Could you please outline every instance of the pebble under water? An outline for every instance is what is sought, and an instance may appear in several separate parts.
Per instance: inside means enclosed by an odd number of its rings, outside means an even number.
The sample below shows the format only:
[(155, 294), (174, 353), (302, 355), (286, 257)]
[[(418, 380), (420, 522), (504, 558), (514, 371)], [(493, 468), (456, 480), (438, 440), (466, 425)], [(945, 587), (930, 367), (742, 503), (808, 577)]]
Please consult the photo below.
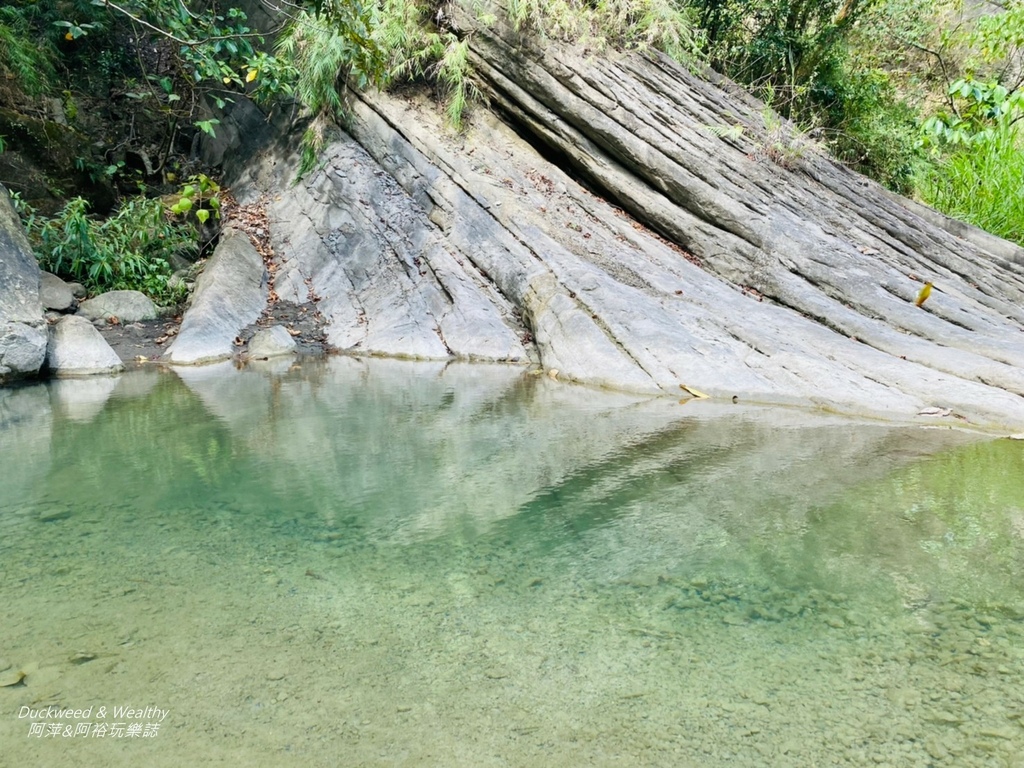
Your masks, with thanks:
[(777, 408), (643, 398), (583, 389), (507, 367), (331, 358), (325, 361), (158, 371), (0, 390), (0, 765), (23, 766), (727, 766), (1024, 766), (1024, 444), (951, 430), (880, 424)]

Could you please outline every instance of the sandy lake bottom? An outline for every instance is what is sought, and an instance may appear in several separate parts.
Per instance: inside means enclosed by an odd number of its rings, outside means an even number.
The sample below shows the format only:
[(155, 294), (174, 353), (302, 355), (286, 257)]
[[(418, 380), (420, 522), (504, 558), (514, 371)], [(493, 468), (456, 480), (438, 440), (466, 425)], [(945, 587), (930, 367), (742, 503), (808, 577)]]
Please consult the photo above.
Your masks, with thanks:
[(133, 372), (121, 377), (0, 390), (0, 765), (5, 766), (689, 766), (1024, 766), (1024, 444), (949, 430), (867, 423), (790, 410), (656, 400), (585, 390), (499, 366), (439, 365), (333, 358), (310, 365)]

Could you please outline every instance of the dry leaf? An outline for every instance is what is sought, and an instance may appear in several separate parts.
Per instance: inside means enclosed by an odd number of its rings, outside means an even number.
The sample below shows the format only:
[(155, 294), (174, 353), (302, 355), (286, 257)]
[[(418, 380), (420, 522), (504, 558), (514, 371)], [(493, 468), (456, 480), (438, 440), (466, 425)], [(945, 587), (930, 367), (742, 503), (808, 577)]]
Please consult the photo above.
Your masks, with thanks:
[(696, 389), (690, 387), (684, 384), (680, 384), (679, 387), (697, 399), (710, 399), (710, 396)]

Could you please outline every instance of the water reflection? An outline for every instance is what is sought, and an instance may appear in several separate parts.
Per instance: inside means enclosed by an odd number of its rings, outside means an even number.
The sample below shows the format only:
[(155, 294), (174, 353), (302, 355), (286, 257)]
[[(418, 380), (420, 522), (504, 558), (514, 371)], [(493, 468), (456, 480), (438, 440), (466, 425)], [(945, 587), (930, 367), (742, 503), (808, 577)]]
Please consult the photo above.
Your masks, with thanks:
[[(206, 763), (336, 765), (338, 750), (366, 765), (856, 765), (1007, 765), (1024, 747), (1024, 508), (1022, 446), (956, 432), (861, 423), (791, 410), (666, 401), (571, 387), (505, 367), (334, 358), (299, 367), (281, 363), (239, 371), (228, 365), (166, 372), (140, 371), (110, 380), (0, 390), (0, 588), (6, 620), (0, 626), (0, 658), (31, 672), (20, 685), (0, 688), (3, 711), (51, 700), (79, 708), (132, 698), (174, 710), (173, 724), (145, 749), (98, 741), (75, 745), (85, 765)], [(70, 746), (26, 739), (26, 723), (5, 715), (0, 733), (19, 765), (57, 760)], [(324, 717), (310, 724), (310, 701)]]

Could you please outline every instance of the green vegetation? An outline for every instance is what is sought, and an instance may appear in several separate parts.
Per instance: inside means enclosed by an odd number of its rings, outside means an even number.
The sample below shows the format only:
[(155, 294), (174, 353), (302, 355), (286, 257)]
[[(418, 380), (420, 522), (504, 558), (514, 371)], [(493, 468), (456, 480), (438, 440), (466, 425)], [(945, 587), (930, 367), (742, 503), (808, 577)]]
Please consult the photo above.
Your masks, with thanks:
[[(845, 163), (889, 186), (1018, 242), (1024, 242), (1021, 208), (1021, 84), (1024, 79), (1024, 0), (1009, 0), (1002, 9), (973, 20), (964, 13), (962, 0), (510, 0), (502, 8), (524, 40), (566, 39), (593, 51), (607, 47), (662, 52), (692, 67), (707, 63), (744, 84)], [(452, 129), (459, 130), (469, 105), (478, 97), (472, 65), (473, 36), (454, 23), (451, 5), (413, 0), (306, 0), (287, 7), (282, 25), (274, 29), (254, 29), (242, 10), (228, 2), (182, 3), (177, 0), (15, 0), (0, 7), (0, 102), (58, 96), (67, 120), (86, 131), (96, 110), (92, 95), (102, 92), (109, 146), (99, 157), (80, 157), (75, 164), (103, 182), (113, 180), (123, 200), (114, 217), (136, 216), (150, 204), (135, 193), (141, 184), (156, 193), (171, 193), (173, 175), (191, 175), (190, 192), (179, 188), (175, 211), (204, 224), (218, 213), (213, 182), (187, 161), (196, 133), (216, 134), (219, 124), (215, 111), (243, 92), (261, 100), (296, 98), (312, 115), (305, 137), (302, 173), (314, 168), (331, 126), (346, 119), (345, 91), (412, 81), (428, 85), (443, 105)], [(487, 3), (464, 3), (485, 27), (497, 23)], [(52, 222), (75, 217), (74, 200)], [(133, 267), (120, 272), (119, 280), (147, 272)], [(79, 263), (107, 264), (110, 259), (81, 257)], [(99, 266), (108, 282), (118, 270)], [(273, 49), (263, 37), (276, 36)]]
[(135, 198), (124, 201), (115, 214), (102, 221), (87, 216), (88, 203), (80, 196), (69, 201), (57, 215), (51, 218), (41, 216), (23, 203), (17, 204), (26, 221), (30, 239), (42, 268), (66, 279), (81, 283), (90, 294), (119, 289), (139, 289), (161, 304), (170, 305), (184, 298), (184, 283), (172, 281), (171, 259), (195, 249), (194, 233), (188, 228), (169, 219), (162, 202), (157, 199)]
[(56, 51), (47, 40), (40, 41), (34, 34), (29, 18), (20, 7), (5, 4), (0, 10), (0, 80), (9, 80), (28, 95), (37, 96), (47, 92), (56, 78), (55, 65)]
[(1005, 128), (948, 153), (921, 179), (920, 190), (921, 197), (938, 209), (953, 217), (968, 221), (988, 231), (1024, 245), (1024, 152), (1018, 131)]
[(221, 201), (219, 195), (221, 188), (217, 183), (204, 174), (194, 174), (181, 189), (177, 201), (169, 206), (168, 210), (172, 213), (177, 215), (186, 216), (190, 213), (194, 216), (200, 225), (204, 225), (212, 218), (220, 220)]

